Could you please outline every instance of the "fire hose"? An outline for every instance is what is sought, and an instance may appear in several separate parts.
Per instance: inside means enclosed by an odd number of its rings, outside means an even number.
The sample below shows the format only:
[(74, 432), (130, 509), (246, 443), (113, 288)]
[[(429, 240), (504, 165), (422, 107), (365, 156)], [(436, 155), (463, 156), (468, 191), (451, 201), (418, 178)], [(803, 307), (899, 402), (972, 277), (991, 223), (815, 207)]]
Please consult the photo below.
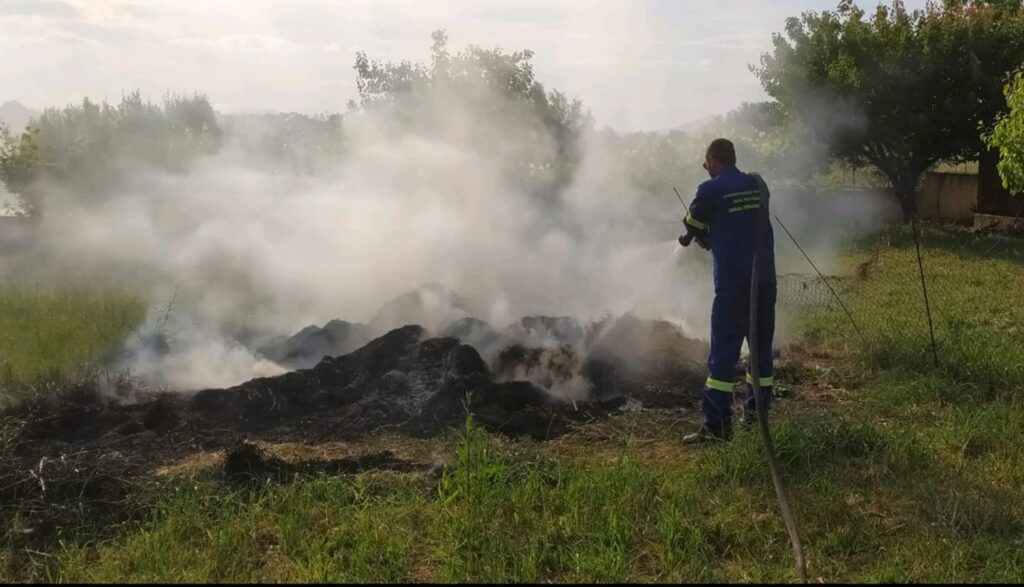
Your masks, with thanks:
[(760, 351), (758, 341), (758, 300), (760, 251), (764, 227), (770, 223), (768, 212), (768, 189), (763, 179), (759, 174), (752, 174), (758, 184), (760, 203), (754, 231), (755, 235), (750, 290), (750, 310), (749, 314), (750, 326), (748, 341), (750, 374), (760, 431), (765, 448), (767, 462), (778, 502), (791, 544), (796, 562), (798, 575), (802, 583), (807, 583), (806, 566), (798, 529), (781, 476), (769, 427), (765, 403), (761, 394), (759, 366)]

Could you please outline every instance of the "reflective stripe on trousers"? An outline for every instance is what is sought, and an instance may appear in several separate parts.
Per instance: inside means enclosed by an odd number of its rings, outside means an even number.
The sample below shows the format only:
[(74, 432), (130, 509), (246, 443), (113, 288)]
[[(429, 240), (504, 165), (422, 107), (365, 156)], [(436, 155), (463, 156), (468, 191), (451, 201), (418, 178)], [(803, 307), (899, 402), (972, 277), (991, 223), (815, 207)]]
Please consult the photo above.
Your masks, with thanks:
[[(741, 283), (734, 287), (722, 287), (717, 289), (712, 308), (711, 325), (711, 349), (708, 361), (709, 376), (702, 394), (702, 407), (705, 426), (715, 430), (731, 427), (732, 412), (731, 408), (733, 384), (736, 368), (743, 343), (749, 332), (749, 283)], [(776, 283), (759, 283), (758, 332), (760, 353), (759, 380), (768, 397), (773, 384), (773, 359), (772, 346), (775, 322)], [(753, 396), (748, 383), (746, 401), (753, 407)]]

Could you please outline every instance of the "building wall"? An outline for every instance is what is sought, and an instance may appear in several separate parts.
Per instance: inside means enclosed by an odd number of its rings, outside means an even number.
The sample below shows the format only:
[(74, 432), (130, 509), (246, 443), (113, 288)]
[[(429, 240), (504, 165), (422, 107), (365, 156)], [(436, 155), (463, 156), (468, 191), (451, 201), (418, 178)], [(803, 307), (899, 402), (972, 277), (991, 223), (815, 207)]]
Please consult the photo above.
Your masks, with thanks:
[(962, 222), (973, 221), (974, 214), (979, 191), (979, 176), (975, 174), (935, 172), (927, 172), (924, 176), (921, 186), (916, 195), (917, 210), (920, 218), (930, 220)]

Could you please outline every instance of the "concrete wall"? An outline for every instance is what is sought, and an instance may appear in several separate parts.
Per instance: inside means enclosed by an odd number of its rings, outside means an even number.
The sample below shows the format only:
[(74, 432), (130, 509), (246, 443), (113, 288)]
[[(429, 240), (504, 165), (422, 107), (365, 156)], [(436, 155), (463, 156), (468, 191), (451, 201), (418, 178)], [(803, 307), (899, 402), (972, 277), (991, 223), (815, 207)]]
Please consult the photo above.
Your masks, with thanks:
[(977, 213), (974, 217), (974, 228), (982, 230), (1009, 231), (1017, 231), (1024, 230), (1024, 218), (1001, 215), (992, 215)]
[(920, 218), (930, 220), (967, 222), (973, 220), (978, 194), (979, 179), (977, 174), (946, 173), (940, 172), (927, 172), (924, 176), (921, 186), (916, 195), (917, 210)]

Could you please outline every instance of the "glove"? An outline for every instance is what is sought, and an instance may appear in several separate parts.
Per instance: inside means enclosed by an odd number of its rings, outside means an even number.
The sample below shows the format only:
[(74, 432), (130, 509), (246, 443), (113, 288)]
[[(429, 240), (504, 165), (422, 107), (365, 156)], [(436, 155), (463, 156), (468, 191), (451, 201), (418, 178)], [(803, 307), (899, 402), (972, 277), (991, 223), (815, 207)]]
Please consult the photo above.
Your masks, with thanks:
[(700, 247), (706, 251), (711, 247), (708, 241), (708, 234), (706, 230), (700, 230), (695, 228), (688, 224), (685, 224), (687, 230), (686, 234), (680, 236), (678, 240), (681, 246), (688, 247), (695, 238)]

